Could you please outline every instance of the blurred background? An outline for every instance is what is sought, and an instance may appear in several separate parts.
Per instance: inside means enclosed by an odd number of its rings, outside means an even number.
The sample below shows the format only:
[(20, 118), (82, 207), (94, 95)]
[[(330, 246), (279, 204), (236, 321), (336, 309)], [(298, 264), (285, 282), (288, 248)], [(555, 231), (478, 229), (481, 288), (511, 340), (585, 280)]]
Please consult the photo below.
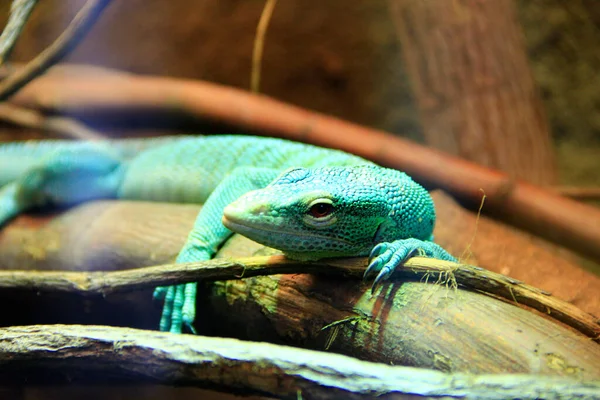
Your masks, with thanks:
[[(261, 93), (282, 101), (404, 137), (545, 186), (600, 187), (600, 48), (600, 9), (596, 0), (338, 0), (316, 1), (286, 0), (277, 2), (267, 32), (262, 63)], [(134, 73), (203, 80), (249, 90), (256, 27), (265, 6), (265, 0), (130, 0), (111, 3), (85, 39), (63, 62), (96, 65)], [(38, 3), (10, 59), (11, 64), (30, 61), (58, 37), (84, 4), (85, 0), (45, 0)], [(499, 234), (480, 229), (480, 238), (488, 238), (491, 246), (480, 253), (489, 257), (491, 264), (523, 263), (523, 270), (530, 270), (536, 260), (544, 266), (555, 260), (554, 253), (544, 259), (521, 243), (500, 246)], [(20, 399), (55, 398), (105, 398), (105, 393), (90, 394), (89, 388), (73, 387), (66, 397), (63, 389), (17, 389), (4, 395)], [(160, 398), (175, 395), (181, 398), (197, 398), (199, 391), (185, 389), (157, 391), (154, 386), (130, 391), (114, 391), (121, 397)], [(0, 119), (0, 142), (47, 135), (18, 129)], [(96, 128), (111, 135), (142, 134), (149, 127), (105, 125), (95, 120)], [(465, 244), (471, 240), (473, 222), (467, 230), (448, 224), (446, 238), (466, 232)], [(12, 1), (0, 0), (0, 25), (5, 26)], [(573, 275), (573, 299), (580, 295), (579, 285), (589, 279)], [(585, 300), (597, 299), (597, 289), (591, 287)], [(556, 287), (565, 287), (565, 279), (556, 275)], [(176, 125), (164, 130), (169, 133), (183, 129)], [(600, 270), (589, 262), (589, 269)], [(503, 255), (496, 257), (493, 248)]]
[[(299, 0), (277, 2), (267, 33), (263, 58), (261, 92), (293, 104), (387, 131), (451, 151), (450, 145), (425, 139), (423, 109), (419, 111), (403, 55), (400, 14), (391, 12), (389, 2), (384, 0), (357, 1), (333, 0), (307, 3)], [(250, 79), (252, 49), (258, 20), (265, 4), (263, 0), (246, 0), (194, 1), (130, 0), (126, 2), (113, 2), (77, 49), (67, 58), (67, 62), (95, 64), (137, 73), (201, 79), (247, 89)], [(509, 14), (505, 21), (498, 15), (500, 23), (507, 24), (515, 17), (523, 41), (537, 93), (541, 99), (555, 152), (560, 182), (570, 185), (598, 185), (600, 180), (600, 80), (596, 78), (600, 67), (600, 10), (594, 0), (514, 0), (508, 9), (499, 9), (494, 12)], [(35, 56), (58, 36), (83, 4), (84, 0), (45, 0), (37, 6), (11, 58), (15, 62), (24, 62)], [(455, 22), (461, 18), (461, 10), (487, 2), (443, 0), (431, 2), (439, 9), (440, 18)], [(11, 1), (1, 0), (0, 5), (0, 24), (4, 25)], [(427, 23), (426, 18), (420, 21), (418, 11), (411, 18), (416, 26)], [(484, 26), (480, 32), (482, 37), (489, 32)]]

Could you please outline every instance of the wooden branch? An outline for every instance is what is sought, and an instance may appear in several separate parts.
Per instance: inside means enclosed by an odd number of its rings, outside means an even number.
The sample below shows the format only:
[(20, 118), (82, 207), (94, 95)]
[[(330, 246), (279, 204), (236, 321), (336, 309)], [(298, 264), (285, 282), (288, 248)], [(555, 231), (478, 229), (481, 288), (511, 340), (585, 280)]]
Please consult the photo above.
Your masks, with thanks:
[(514, 0), (480, 1), (476, 0), (448, 1), (388, 0), (389, 15), (396, 27), (404, 62), (421, 118), (424, 135), (431, 146), (505, 172), (512, 178), (517, 177), (539, 185), (555, 184), (557, 174), (556, 161), (542, 103), (534, 83), (514, 5)]
[[(598, 379), (600, 375), (600, 347), (586, 336), (539, 313), (475, 291), (455, 289), (442, 278), (438, 285), (434, 276), (413, 282), (395, 281), (384, 284), (371, 295), (368, 282), (327, 274), (328, 267), (321, 265), (322, 274), (282, 274), (201, 284), (198, 295), (196, 329), (211, 335), (290, 344), (305, 348), (323, 349), (326, 342), (334, 352), (391, 365), (408, 365), (457, 372), (486, 373), (529, 373), (571, 376), (574, 372), (580, 380)], [(113, 201), (86, 204), (67, 212), (50, 221), (25, 215), (2, 232), (0, 264), (10, 265), (12, 269), (35, 268), (63, 268), (73, 270), (116, 270), (169, 262), (179, 251), (198, 211), (198, 206), (153, 203)], [(21, 307), (8, 307), (2, 315), (2, 326), (57, 323), (98, 324), (154, 329), (160, 317), (160, 302), (151, 302), (151, 289), (92, 297), (36, 291), (0, 289), (0, 296), (6, 304), (18, 303)], [(218, 253), (234, 260), (254, 254), (264, 254), (268, 249), (235, 234)], [(359, 269), (358, 276), (364, 271), (365, 259), (339, 260)], [(406, 273), (413, 279), (420, 279), (408, 268)], [(330, 330), (322, 328), (337, 322)], [(509, 263), (497, 268), (511, 268)]]
[(4, 64), (9, 57), (30, 15), (38, 1), (39, 0), (13, 0), (8, 21), (0, 37), (0, 67)]
[(596, 201), (600, 201), (600, 187), (587, 187), (565, 186), (553, 187), (556, 192), (563, 196), (579, 200)]
[[(178, 114), (218, 122), (246, 130), (348, 151), (374, 161), (382, 165), (402, 170), (430, 188), (442, 188), (472, 209), (478, 209), (483, 192), (487, 197), (483, 212), (585, 255), (600, 262), (600, 210), (559, 196), (553, 192), (537, 186), (511, 179), (504, 173), (483, 167), (382, 132), (345, 122), (335, 118), (308, 111), (262, 96), (254, 96), (239, 90), (203, 82), (159, 77), (143, 77), (121, 74), (86, 77), (72, 72), (68, 80), (63, 79), (63, 73), (53, 79), (52, 73), (37, 80), (15, 96), (14, 101), (19, 104), (89, 118), (91, 109), (95, 118), (108, 119), (112, 116), (171, 116)], [(61, 92), (60, 98), (52, 94)]]
[[(112, 293), (132, 291), (195, 281), (235, 280), (257, 276), (281, 274), (313, 273), (318, 274), (341, 274), (358, 278), (362, 277), (367, 263), (365, 258), (353, 258), (327, 259), (316, 262), (301, 262), (287, 259), (281, 256), (240, 258), (236, 260), (216, 259), (201, 262), (163, 265), (111, 272), (19, 271), (0, 271), (0, 289), (14, 289), (38, 292), (54, 292), (73, 293), (85, 296), (105, 296)], [(513, 303), (526, 305), (570, 326), (596, 341), (600, 342), (600, 321), (595, 317), (582, 311), (573, 305), (553, 297), (548, 293), (505, 276), (476, 267), (426, 258), (415, 257), (409, 260), (404, 268), (395, 273), (397, 277), (413, 280), (426, 280), (456, 287), (460, 286), (472, 290), (494, 295)]]
[(5, 385), (51, 383), (71, 384), (75, 382), (96, 383), (139, 383), (148, 382), (172, 385), (184, 385), (290, 398), (332, 399), (336, 398), (359, 399), (383, 396), (387, 399), (400, 399), (407, 395), (425, 398), (476, 398), (483, 399), (516, 398), (526, 399), (545, 398), (566, 399), (600, 397), (600, 383), (554, 376), (526, 375), (494, 375), (448, 374), (431, 370), (366, 362), (345, 356), (264, 343), (248, 342), (230, 339), (164, 333), (121, 328), (96, 326), (35, 325), (0, 329), (0, 383)]
[(75, 139), (93, 141), (105, 140), (102, 134), (91, 129), (79, 122), (69, 117), (53, 116), (46, 116), (37, 111), (16, 106), (9, 103), (0, 103), (0, 120), (22, 127), (30, 128), (48, 132)]
[(110, 0), (89, 0), (77, 14), (71, 23), (61, 35), (47, 48), (32, 60), (23, 68), (16, 71), (0, 83), (0, 101), (4, 101), (36, 77), (42, 74), (51, 66), (56, 63), (73, 50), (91, 28), (103, 10), (110, 2)]

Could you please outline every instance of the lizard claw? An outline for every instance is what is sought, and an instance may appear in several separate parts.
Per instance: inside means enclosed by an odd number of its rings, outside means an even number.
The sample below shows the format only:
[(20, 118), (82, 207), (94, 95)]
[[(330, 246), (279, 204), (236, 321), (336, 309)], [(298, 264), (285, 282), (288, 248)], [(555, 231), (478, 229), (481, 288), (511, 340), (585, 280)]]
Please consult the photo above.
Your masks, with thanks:
[(380, 255), (386, 250), (388, 249), (388, 244), (389, 243), (385, 242), (383, 243), (379, 243), (372, 249), (370, 254), (369, 257), (369, 262), (376, 258)]
[(196, 334), (196, 329), (192, 326), (195, 319), (196, 309), (196, 305), (197, 283), (193, 282), (194, 283), (186, 283), (184, 286), (184, 296), (183, 303), (181, 309), (182, 323), (194, 334)]
[(369, 260), (369, 265), (367, 269), (365, 271), (363, 275), (363, 280), (366, 280), (368, 277), (381, 270), (382, 266), (382, 261), (380, 258), (376, 258), (373, 260)]
[(374, 294), (375, 291), (381, 282), (389, 278), (390, 274), (391, 275), (395, 268), (391, 268), (388, 266), (384, 266), (379, 273), (373, 282), (373, 283), (371, 287), (371, 294)]
[(363, 276), (363, 280), (365, 280), (370, 276), (380, 271), (383, 267), (385, 263), (385, 260), (389, 259), (392, 253), (388, 247), (389, 243), (378, 243), (372, 250), (369, 256), (369, 265), (365, 272)]
[(436, 244), (432, 242), (412, 238), (410, 239), (397, 240), (393, 242), (383, 242), (376, 245), (371, 252), (369, 259), (370, 263), (362, 278), (365, 279), (377, 272), (379, 273), (374, 280), (371, 289), (371, 293), (374, 293), (379, 284), (389, 278), (397, 268), (402, 265), (409, 259), (417, 255), (437, 258), (450, 261), (457, 261), (453, 257), (442, 248)]
[(379, 273), (374, 280), (371, 289), (371, 293), (373, 294), (380, 283), (388, 279), (398, 267), (402, 265), (417, 252), (421, 249), (415, 248), (411, 249), (402, 247), (398, 248), (398, 244), (394, 243), (385, 243), (386, 247), (388, 247), (384, 252), (377, 256), (375, 263), (380, 267), (374, 271), (379, 271)]

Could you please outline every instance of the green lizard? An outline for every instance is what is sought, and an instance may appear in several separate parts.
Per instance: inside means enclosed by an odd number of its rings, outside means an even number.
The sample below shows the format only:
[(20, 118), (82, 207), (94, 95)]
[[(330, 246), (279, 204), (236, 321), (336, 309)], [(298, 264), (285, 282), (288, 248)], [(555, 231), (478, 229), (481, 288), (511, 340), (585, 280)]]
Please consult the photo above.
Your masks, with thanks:
[[(99, 143), (60, 141), (10, 143), (0, 146), (0, 226), (24, 210), (45, 206), (67, 206), (94, 199), (111, 198), (172, 202), (205, 203), (175, 262), (186, 262), (210, 259), (234, 230), (258, 242), (280, 250), (290, 257), (300, 259), (314, 259), (336, 256), (372, 256), (365, 277), (376, 275), (374, 286), (391, 275), (395, 268), (415, 254), (450, 260), (455, 259), (431, 240), (435, 219), (434, 205), (427, 191), (402, 172), (383, 168), (359, 157), (342, 152), (278, 139), (242, 136), (218, 136), (214, 137), (174, 137), (158, 139), (126, 139)], [(159, 329), (181, 333), (183, 325), (191, 330), (195, 315), (196, 282), (165, 288), (157, 288), (155, 296), (165, 301)]]

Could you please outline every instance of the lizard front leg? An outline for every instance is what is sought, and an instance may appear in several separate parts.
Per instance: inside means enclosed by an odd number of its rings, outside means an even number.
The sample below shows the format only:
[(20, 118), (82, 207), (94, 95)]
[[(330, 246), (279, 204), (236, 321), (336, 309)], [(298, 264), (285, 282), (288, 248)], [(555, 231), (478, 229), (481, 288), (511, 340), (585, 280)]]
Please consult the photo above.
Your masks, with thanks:
[[(177, 263), (197, 261), (210, 259), (216, 252), (218, 247), (233, 233), (221, 223), (224, 208), (246, 192), (265, 187), (278, 175), (278, 171), (268, 168), (240, 167), (231, 172), (215, 189), (208, 198), (196, 220), (194, 226), (176, 260)], [(155, 298), (164, 299), (164, 304), (160, 324), (160, 330), (181, 333), (183, 325), (194, 333), (193, 323), (195, 318), (195, 309), (197, 284), (194, 282), (175, 286), (157, 288), (154, 294)]]

